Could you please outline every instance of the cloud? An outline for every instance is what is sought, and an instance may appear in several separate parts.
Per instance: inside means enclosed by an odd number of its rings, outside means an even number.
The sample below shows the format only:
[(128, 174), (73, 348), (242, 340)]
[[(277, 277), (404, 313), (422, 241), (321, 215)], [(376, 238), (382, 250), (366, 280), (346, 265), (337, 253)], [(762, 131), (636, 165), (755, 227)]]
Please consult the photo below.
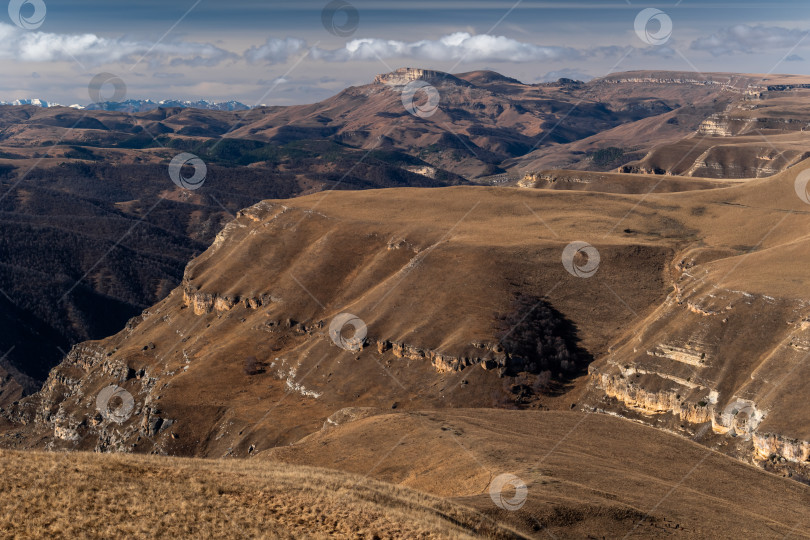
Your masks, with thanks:
[(803, 57), (797, 54), (792, 54), (785, 58), (785, 61), (792, 62), (801, 62), (805, 60)]
[(157, 59), (168, 61), (171, 65), (212, 66), (229, 59), (237, 59), (237, 55), (210, 44), (176, 41), (155, 44), (151, 42), (104, 38), (93, 34), (76, 35), (26, 31), (4, 23), (0, 23), (0, 59), (13, 59), (25, 62), (38, 62), (77, 61), (88, 66), (95, 66), (124, 61), (136, 61), (146, 54), (153, 63)]
[(727, 55), (737, 53), (754, 53), (777, 49), (784, 49), (789, 50), (801, 42), (806, 35), (806, 31), (781, 27), (772, 27), (761, 25), (754, 25), (740, 24), (722, 30), (707, 37), (699, 38), (691, 43), (690, 48), (694, 50), (705, 51), (715, 56)]
[[(0, 22), (0, 60), (9, 59), (32, 63), (57, 62), (79, 62), (86, 68), (115, 63), (135, 63), (143, 58), (154, 71), (169, 71), (165, 67), (213, 67), (226, 61), (242, 59), (250, 64), (283, 64), (307, 50), (308, 46), (304, 39), (293, 37), (267, 39), (263, 44), (252, 46), (238, 55), (212, 44), (175, 40), (157, 43), (129, 38), (107, 38), (92, 34), (62, 34), (26, 31)], [(405, 58), (417, 61), (520, 62), (569, 61), (618, 55), (619, 47), (601, 47), (586, 49), (558, 46), (546, 46), (529, 43), (502, 36), (457, 32), (434, 39), (409, 42), (374, 38), (355, 39), (336, 49), (313, 48), (310, 52), (310, 58), (330, 62), (364, 61), (391, 58)]]
[(306, 42), (301, 39), (288, 37), (283, 39), (277, 39), (273, 38), (267, 39), (263, 45), (251, 47), (244, 53), (244, 57), (251, 63), (265, 62), (273, 64), (286, 62), (290, 57), (298, 53), (306, 47)]
[(314, 49), (312, 53), (313, 58), (329, 61), (372, 60), (380, 58), (408, 58), (416, 60), (443, 61), (454, 61), (463, 60), (473, 62), (497, 61), (518, 62), (565, 60), (573, 60), (583, 58), (583, 53), (572, 47), (543, 46), (522, 42), (502, 36), (483, 35), (473, 35), (464, 31), (442, 36), (436, 40), (425, 40), (409, 42), (371, 38), (356, 39), (348, 42), (344, 48), (333, 50)]

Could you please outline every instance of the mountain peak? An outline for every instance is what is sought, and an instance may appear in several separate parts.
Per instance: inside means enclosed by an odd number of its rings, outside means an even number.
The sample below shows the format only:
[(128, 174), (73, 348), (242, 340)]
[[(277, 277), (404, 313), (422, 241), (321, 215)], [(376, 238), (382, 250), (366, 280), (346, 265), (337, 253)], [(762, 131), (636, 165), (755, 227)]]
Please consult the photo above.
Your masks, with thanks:
[(16, 106), (25, 105), (31, 105), (45, 108), (49, 107), (60, 106), (59, 104), (51, 102), (36, 98), (32, 98), (28, 99), (19, 99), (7, 102), (5, 101), (0, 101), (0, 105), (12, 105)]
[(491, 70), (478, 70), (465, 73), (458, 74), (459, 78), (474, 84), (506, 83), (511, 84), (524, 84), (520, 81)]
[(383, 84), (391, 86), (403, 86), (409, 83), (417, 80), (432, 81), (445, 81), (463, 85), (470, 84), (451, 74), (439, 71), (417, 68), (403, 67), (389, 73), (381, 74), (377, 75), (374, 80), (374, 84)]

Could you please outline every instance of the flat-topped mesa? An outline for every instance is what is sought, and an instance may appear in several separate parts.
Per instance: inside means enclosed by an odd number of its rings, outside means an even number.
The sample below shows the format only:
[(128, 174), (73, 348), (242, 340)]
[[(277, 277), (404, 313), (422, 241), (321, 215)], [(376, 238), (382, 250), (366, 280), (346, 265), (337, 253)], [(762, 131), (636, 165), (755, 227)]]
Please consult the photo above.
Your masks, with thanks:
[(392, 86), (403, 86), (413, 81), (420, 80), (438, 82), (445, 81), (468, 85), (469, 83), (450, 74), (445, 72), (406, 67), (404, 68), (399, 68), (393, 72), (377, 75), (374, 80), (375, 85), (376, 83)]

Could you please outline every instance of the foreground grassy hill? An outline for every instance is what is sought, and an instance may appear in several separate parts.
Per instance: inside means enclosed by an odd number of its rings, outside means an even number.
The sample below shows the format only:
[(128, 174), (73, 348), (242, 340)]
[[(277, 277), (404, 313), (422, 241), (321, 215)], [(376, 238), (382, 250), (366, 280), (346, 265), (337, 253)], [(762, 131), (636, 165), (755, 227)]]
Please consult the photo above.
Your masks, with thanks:
[(0, 508), (0, 536), (7, 538), (260, 538), (394, 538), (472, 538), (480, 533), (490, 538), (515, 538), (519, 535), (496, 525), (476, 511), (436, 497), (359, 476), (321, 469), (233, 460), (211, 461), (147, 456), (21, 452), (0, 451)]
[[(701, 538), (810, 538), (807, 524), (810, 487), (767, 473), (701, 446), (713, 437), (710, 429), (704, 430), (690, 440), (636, 423), (602, 414), (554, 411), (510, 411), (487, 409), (399, 412), (349, 410), (335, 415), (322, 430), (291, 446), (274, 448), (257, 457), (299, 465), (317, 465), (362, 474), (450, 498), (536, 538), (651, 538), (670, 537)], [(525, 502), (518, 510), (508, 511), (493, 505), (490, 488), (494, 479), (503, 474), (515, 474), (527, 487)], [(505, 498), (517, 496), (513, 487), (502, 491)], [(341, 418), (358, 419), (341, 424)]]

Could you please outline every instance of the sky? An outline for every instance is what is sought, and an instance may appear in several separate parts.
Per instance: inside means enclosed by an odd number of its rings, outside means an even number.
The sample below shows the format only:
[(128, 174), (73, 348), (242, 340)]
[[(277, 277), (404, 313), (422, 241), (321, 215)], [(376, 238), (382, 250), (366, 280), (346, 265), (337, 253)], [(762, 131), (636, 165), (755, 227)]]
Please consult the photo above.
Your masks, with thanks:
[[(566, 77), (586, 80), (620, 71), (647, 69), (705, 72), (810, 73), (810, 1), (678, 0), (644, 3), (633, 0), (465, 0), (331, 0), (161, 0), (117, 1), (83, 0), (10, 0), (8, 12), (0, 11), (0, 101), (34, 97), (64, 104), (93, 102), (89, 86), (98, 74), (114, 74), (123, 98), (142, 99), (237, 100), (249, 105), (287, 105), (320, 101), (349, 86), (369, 83), (376, 74), (407, 66), (459, 73), (488, 68), (531, 84)], [(102, 98), (113, 97), (113, 87), (107, 83), (99, 90)]]

